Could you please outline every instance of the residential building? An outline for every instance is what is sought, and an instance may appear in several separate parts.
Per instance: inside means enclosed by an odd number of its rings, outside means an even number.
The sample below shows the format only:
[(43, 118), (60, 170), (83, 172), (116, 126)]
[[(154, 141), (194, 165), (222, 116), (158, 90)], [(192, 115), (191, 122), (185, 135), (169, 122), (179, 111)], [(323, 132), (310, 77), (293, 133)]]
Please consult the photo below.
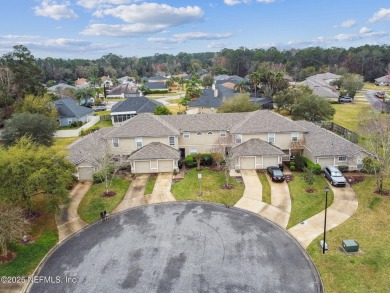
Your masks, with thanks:
[(106, 95), (107, 99), (116, 98), (125, 98), (138, 97), (142, 96), (142, 92), (139, 91), (137, 86), (134, 83), (131, 82), (127, 83), (122, 83), (110, 90), (107, 90)]
[(375, 80), (375, 84), (379, 86), (390, 86), (390, 73), (387, 75), (383, 76), (376, 79)]
[(78, 105), (74, 99), (67, 97), (55, 101), (54, 103), (58, 111), (59, 119), (60, 126), (67, 126), (76, 121), (80, 121), (84, 123), (88, 122), (88, 117), (93, 116), (93, 109)]
[(336, 80), (341, 78), (341, 76), (329, 72), (325, 72), (327, 73), (317, 74), (309, 77), (304, 81), (300, 83), (300, 84), (308, 86), (312, 90), (314, 94), (319, 96), (322, 97), (331, 99), (336, 100), (339, 98), (339, 94), (337, 90), (337, 87), (332, 85), (332, 82)]

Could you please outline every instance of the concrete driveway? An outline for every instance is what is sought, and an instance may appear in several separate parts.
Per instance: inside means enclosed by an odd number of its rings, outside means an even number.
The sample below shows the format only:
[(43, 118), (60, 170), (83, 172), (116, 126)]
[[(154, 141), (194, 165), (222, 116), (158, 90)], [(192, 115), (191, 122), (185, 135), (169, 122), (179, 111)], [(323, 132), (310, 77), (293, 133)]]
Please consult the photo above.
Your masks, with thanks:
[(147, 203), (150, 204), (168, 202), (172, 201), (176, 201), (174, 197), (171, 192), (171, 187), (172, 183), (173, 175), (172, 173), (159, 173), (157, 177), (153, 191), (150, 197), (146, 199)]
[(253, 212), (257, 214), (263, 208), (262, 195), (262, 185), (255, 170), (241, 170), (241, 175), (244, 182), (245, 187), (244, 192), (242, 197), (235, 205), (235, 207), (239, 208)]
[[(332, 229), (339, 225), (349, 218), (358, 209), (358, 197), (350, 186), (342, 187), (343, 188), (330, 186), (334, 194), (334, 202), (327, 210), (327, 231)], [(296, 238), (301, 243), (304, 248), (307, 248), (312, 241), (324, 232), (324, 222), (325, 210), (304, 221), (304, 224), (299, 224), (289, 229), (288, 232)]]
[(228, 209), (222, 205), (194, 202), (174, 202), (138, 207), (112, 216), (109, 221), (98, 221), (62, 243), (44, 262), (35, 275), (42, 277), (51, 277), (62, 282), (38, 282), (32, 285), (30, 292), (118, 292), (269, 292), (312, 293), (323, 292), (319, 275), (310, 258), (297, 241), (282, 229), (269, 221), (244, 210), (232, 208)]

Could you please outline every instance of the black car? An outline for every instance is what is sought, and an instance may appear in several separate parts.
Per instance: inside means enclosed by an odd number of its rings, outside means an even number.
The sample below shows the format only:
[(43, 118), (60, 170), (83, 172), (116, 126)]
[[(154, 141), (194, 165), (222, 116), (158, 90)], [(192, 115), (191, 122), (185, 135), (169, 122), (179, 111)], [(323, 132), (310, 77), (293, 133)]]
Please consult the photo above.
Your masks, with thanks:
[(283, 172), (281, 171), (279, 167), (275, 166), (272, 166), (267, 168), (267, 172), (271, 178), (273, 180), (271, 181), (276, 181), (283, 182), (285, 179)]
[(339, 98), (339, 103), (346, 103), (351, 102), (353, 101), (352, 97), (348, 96), (344, 96)]

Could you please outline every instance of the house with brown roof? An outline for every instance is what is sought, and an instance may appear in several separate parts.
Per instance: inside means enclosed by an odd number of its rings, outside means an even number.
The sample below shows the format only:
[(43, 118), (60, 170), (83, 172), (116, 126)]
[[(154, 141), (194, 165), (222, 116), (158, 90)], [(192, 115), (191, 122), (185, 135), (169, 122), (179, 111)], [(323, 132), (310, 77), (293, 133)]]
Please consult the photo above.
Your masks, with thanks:
[(320, 164), (323, 168), (327, 165), (346, 165), (352, 170), (361, 169), (363, 159), (370, 154), (360, 147), (337, 135), (319, 127), (310, 122), (292, 120), (269, 110), (261, 110), (247, 113), (230, 113), (159, 116), (147, 113), (139, 114), (113, 129), (104, 136), (108, 152), (114, 156), (120, 156), (122, 161), (130, 165), (133, 173), (144, 173), (171, 172), (178, 169), (178, 160), (189, 154), (208, 153), (224, 150), (231, 154), (232, 160), (230, 168), (238, 170), (249, 169), (265, 169), (269, 166), (274, 166), (281, 163), (297, 152), (302, 153), (314, 162)]

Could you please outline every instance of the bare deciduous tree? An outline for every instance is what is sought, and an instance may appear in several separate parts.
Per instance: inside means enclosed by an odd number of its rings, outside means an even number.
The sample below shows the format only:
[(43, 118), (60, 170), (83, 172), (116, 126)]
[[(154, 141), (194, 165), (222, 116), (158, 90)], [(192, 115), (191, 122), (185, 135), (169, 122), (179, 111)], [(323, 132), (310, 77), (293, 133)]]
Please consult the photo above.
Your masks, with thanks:
[(230, 173), (230, 169), (234, 163), (234, 159), (235, 159), (234, 155), (232, 152), (233, 142), (234, 140), (233, 135), (229, 134), (231, 133), (226, 133), (226, 136), (222, 137), (219, 137), (216, 141), (213, 148), (211, 150), (212, 155), (213, 153), (213, 158), (217, 163), (220, 167), (221, 162), (225, 162), (224, 168), (225, 178), (226, 181), (225, 184), (226, 187), (229, 187)]

